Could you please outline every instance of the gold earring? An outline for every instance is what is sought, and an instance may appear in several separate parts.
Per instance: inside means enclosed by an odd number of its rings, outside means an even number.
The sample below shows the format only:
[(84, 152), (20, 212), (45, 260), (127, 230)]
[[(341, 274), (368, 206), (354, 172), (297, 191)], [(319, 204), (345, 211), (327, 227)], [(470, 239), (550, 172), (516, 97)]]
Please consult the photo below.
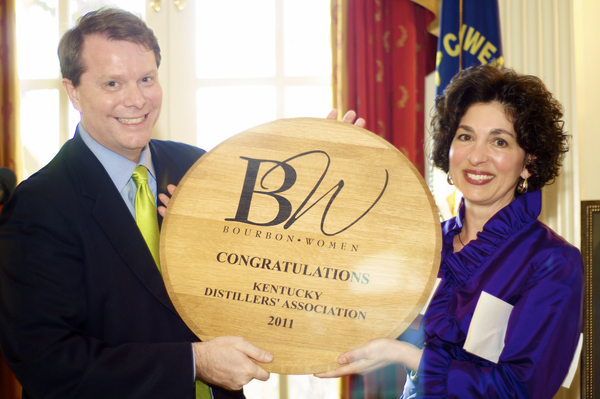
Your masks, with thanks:
[(528, 183), (527, 179), (525, 179), (521, 181), (517, 187), (517, 191), (519, 194), (523, 194), (527, 193), (528, 189)]
[(452, 179), (449, 170), (447, 173), (447, 182), (448, 184), (453, 186), (454, 184), (453, 180)]

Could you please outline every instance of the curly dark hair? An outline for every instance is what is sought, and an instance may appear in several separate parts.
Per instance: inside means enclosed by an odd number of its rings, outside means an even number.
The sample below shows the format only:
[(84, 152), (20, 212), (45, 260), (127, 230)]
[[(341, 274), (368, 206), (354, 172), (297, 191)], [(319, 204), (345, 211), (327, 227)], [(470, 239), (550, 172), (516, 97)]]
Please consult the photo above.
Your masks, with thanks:
[(565, 154), (568, 150), (568, 135), (563, 131), (564, 127), (562, 106), (547, 89), (541, 80), (534, 76), (520, 74), (511, 69), (498, 67), (494, 62), (469, 68), (456, 75), (441, 95), (436, 98), (434, 113), (431, 126), (433, 144), (431, 156), (434, 164), (445, 172), (449, 171), (449, 151), (461, 119), (467, 111), (469, 107), (477, 103), (487, 103), (496, 102), (502, 105), (513, 124), (519, 146), (532, 158), (525, 166), (532, 175), (528, 180), (529, 191), (540, 189), (547, 184), (552, 184), (558, 175)]
[(59, 43), (58, 52), (62, 76), (67, 79), (76, 87), (80, 84), (80, 78), (86, 69), (81, 56), (85, 36), (96, 34), (102, 35), (111, 40), (121, 40), (143, 45), (154, 52), (157, 66), (159, 67), (161, 59), (160, 48), (156, 37), (153, 32), (141, 18), (127, 11), (111, 7), (104, 7), (86, 14), (78, 19), (76, 26), (67, 31), (62, 37)]

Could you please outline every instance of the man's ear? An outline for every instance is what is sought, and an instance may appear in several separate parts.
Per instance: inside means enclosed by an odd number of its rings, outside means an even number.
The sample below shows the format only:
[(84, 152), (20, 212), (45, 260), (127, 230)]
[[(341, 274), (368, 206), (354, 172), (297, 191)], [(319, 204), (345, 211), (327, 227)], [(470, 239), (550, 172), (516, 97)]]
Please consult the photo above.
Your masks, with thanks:
[(62, 84), (70, 99), (75, 109), (76, 109), (81, 112), (80, 101), (79, 103), (78, 93), (78, 89), (73, 85), (71, 80), (69, 79), (63, 78), (62, 80)]

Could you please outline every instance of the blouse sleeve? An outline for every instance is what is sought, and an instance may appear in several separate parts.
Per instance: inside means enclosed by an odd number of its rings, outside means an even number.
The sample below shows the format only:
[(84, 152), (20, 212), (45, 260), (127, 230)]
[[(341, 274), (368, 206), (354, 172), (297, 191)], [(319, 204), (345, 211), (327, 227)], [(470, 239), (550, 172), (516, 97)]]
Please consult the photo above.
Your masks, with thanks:
[(436, 339), (427, 342), (419, 370), (419, 397), (429, 398), (440, 397), (457, 398), (476, 397), (497, 398), (551, 398), (563, 382), (568, 371), (577, 346), (582, 327), (583, 285), (584, 277), (582, 260), (579, 251), (571, 246), (565, 245), (555, 249), (542, 263), (530, 265), (535, 271), (523, 287), (509, 319), (504, 348), (497, 364), (480, 358), (464, 351), (462, 347)]

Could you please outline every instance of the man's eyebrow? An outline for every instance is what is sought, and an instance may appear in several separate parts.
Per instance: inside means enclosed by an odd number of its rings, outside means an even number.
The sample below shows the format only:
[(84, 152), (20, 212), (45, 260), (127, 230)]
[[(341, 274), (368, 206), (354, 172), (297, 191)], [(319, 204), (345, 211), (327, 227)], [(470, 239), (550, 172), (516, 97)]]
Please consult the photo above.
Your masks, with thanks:
[[(123, 75), (119, 74), (114, 74), (116, 75), (106, 75), (101, 77), (102, 80), (121, 80), (123, 79)], [(150, 76), (154, 76), (158, 75), (158, 73), (157, 69), (151, 69), (140, 75), (143, 77)]]

